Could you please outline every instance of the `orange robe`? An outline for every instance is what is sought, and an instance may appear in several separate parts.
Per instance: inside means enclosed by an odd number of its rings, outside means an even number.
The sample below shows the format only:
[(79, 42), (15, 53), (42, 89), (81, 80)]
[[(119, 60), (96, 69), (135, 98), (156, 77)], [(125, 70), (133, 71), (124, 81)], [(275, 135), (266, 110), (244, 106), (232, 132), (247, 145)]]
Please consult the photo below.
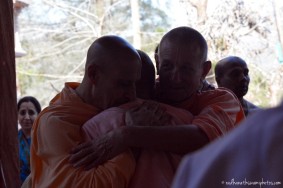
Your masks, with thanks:
[(83, 102), (73, 90), (79, 85), (75, 83), (66, 83), (65, 88), (51, 101), (49, 106), (42, 111), (35, 122), (32, 131), (31, 160), (31, 177), (32, 187), (38, 187), (42, 188), (47, 187), (77, 187), (118, 188), (127, 187), (135, 169), (135, 159), (130, 151), (124, 153), (110, 160), (106, 163), (88, 171), (73, 168), (68, 161), (71, 149), (83, 141), (83, 136), (81, 132), (81, 126), (89, 119), (100, 112), (100, 110)]
[[(129, 188), (169, 188), (182, 157), (181, 155), (177, 155), (172, 153), (159, 151), (149, 150), (142, 150), (136, 164), (136, 169), (133, 177), (129, 186)], [(136, 100), (136, 101), (119, 106), (121, 107), (116, 107), (110, 108), (106, 110), (95, 116), (85, 123), (82, 128), (87, 140), (91, 140), (96, 138), (112, 130), (125, 125), (125, 113), (127, 109), (135, 107), (142, 104), (142, 100)], [(171, 119), (168, 125), (174, 126), (187, 124), (191, 124), (193, 117), (191, 113), (185, 110), (160, 103), (160, 106), (165, 109), (167, 114), (170, 115)]]
[[(174, 126), (176, 125), (193, 124), (199, 127), (203, 130), (210, 140), (212, 140), (225, 134), (235, 127), (235, 125), (241, 121), (244, 117), (244, 113), (238, 100), (232, 93), (224, 89), (217, 89), (197, 94), (191, 99), (179, 105), (181, 108), (176, 108), (165, 104), (161, 104), (166, 110), (166, 111), (172, 118), (169, 124)], [(136, 170), (129, 187), (132, 188), (170, 188), (172, 181), (182, 156), (166, 152), (150, 150), (142, 150), (141, 154), (136, 165)], [(125, 125), (124, 118), (125, 110), (142, 103), (139, 101), (135, 103), (126, 104), (121, 106), (108, 109), (86, 122), (83, 127), (82, 127), (88, 139), (93, 139), (112, 130), (121, 126)], [(182, 109), (187, 109), (187, 111)]]
[(225, 134), (235, 127), (235, 125), (239, 124), (245, 117), (244, 112), (238, 99), (233, 93), (226, 89), (223, 88), (219, 88), (214, 90), (205, 91), (198, 93), (193, 96), (188, 100), (176, 106), (185, 109), (189, 111), (194, 115), (194, 120), (193, 118), (192, 124), (196, 125), (203, 130), (210, 140), (211, 141)]

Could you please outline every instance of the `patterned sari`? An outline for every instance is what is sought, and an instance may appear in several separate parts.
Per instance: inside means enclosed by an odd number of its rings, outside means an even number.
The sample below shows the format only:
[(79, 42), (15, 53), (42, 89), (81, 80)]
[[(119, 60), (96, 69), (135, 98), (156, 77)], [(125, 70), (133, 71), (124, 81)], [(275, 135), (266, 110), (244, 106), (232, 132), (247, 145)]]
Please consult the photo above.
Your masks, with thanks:
[(30, 173), (30, 150), (31, 138), (26, 138), (22, 130), (19, 130), (18, 135), (19, 143), (19, 147), (20, 165), (20, 176), (22, 183)]

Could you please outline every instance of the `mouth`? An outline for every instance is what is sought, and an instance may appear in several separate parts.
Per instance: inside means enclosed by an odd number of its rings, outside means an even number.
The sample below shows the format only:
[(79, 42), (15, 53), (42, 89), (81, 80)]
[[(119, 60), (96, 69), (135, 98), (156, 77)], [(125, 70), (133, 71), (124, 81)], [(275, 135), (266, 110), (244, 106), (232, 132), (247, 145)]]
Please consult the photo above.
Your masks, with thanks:
[(239, 90), (246, 91), (248, 90), (248, 86), (247, 85), (244, 85), (239, 87), (241, 89)]
[(248, 86), (240, 86), (239, 88), (238, 86), (238, 91), (240, 94), (241, 95), (245, 95), (248, 91)]
[(24, 128), (31, 127), (32, 127), (33, 124), (29, 122), (30, 123), (23, 123), (22, 122), (21, 127), (26, 127)]

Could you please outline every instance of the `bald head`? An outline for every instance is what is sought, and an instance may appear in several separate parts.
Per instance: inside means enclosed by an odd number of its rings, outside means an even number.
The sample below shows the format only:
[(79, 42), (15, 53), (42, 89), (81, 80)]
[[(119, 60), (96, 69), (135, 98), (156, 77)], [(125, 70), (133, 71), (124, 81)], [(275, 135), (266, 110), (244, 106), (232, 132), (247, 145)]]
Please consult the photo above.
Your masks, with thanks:
[[(185, 48), (187, 51), (187, 53), (191, 53), (195, 55), (198, 55), (201, 60), (201, 62), (205, 62), (207, 58), (207, 53), (208, 49), (206, 41), (202, 35), (196, 30), (192, 28), (188, 27), (178, 27), (174, 29), (173, 29), (163, 36), (160, 43), (159, 48), (163, 48), (168, 45), (168, 43), (172, 45), (173, 43), (176, 47)], [(159, 50), (159, 52), (162, 51), (163, 50)]]
[(123, 59), (128, 58), (138, 59), (140, 58), (137, 52), (127, 41), (122, 38), (117, 36), (110, 35), (108, 36), (104, 36), (99, 38), (93, 42), (88, 51), (87, 56), (86, 66), (93, 64), (94, 64), (99, 67), (103, 70), (106, 70), (113, 67), (118, 66), (122, 66), (124, 65), (120, 63), (124, 63)]
[(124, 103), (132, 101), (136, 98), (135, 87), (135, 82), (140, 78), (141, 70), (141, 62), (140, 57), (136, 50), (125, 40), (117, 36), (104, 36), (99, 38), (93, 42), (88, 51), (84, 79), (76, 91), (85, 102), (93, 105), (103, 110), (111, 107), (120, 105)]
[(215, 78), (218, 86), (227, 88), (234, 92), (239, 99), (242, 99), (244, 95), (248, 92), (248, 88), (250, 80), (249, 75), (249, 70), (245, 61), (239, 57), (235, 56), (230, 56), (220, 60), (216, 65), (214, 70), (215, 72)]
[(216, 78), (220, 78), (223, 77), (224, 73), (228, 71), (227, 70), (231, 69), (231, 67), (233, 67), (238, 64), (246, 64), (246, 62), (242, 59), (240, 57), (234, 56), (229, 56), (225, 58), (224, 58), (217, 62), (216, 66), (215, 67), (215, 74)]

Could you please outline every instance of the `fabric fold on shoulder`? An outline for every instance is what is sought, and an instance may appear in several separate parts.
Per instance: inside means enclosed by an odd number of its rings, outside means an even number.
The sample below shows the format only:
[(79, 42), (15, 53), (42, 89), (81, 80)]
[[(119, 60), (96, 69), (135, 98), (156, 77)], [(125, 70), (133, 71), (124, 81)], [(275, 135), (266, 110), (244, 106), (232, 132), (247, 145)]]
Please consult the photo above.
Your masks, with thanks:
[(114, 188), (119, 188), (126, 187), (129, 183), (131, 177), (134, 172), (135, 162), (131, 153), (129, 151), (118, 156), (106, 163), (90, 170), (86, 171), (79, 169), (74, 169), (68, 161), (71, 149), (75, 146), (82, 142), (84, 138), (81, 129), (82, 125), (89, 119), (99, 113), (100, 109), (94, 107), (94, 106), (84, 103), (76, 93), (75, 88), (80, 84), (76, 83), (66, 83), (65, 87), (62, 92), (55, 96), (50, 103), (50, 106), (44, 109), (39, 115), (34, 124), (32, 131), (31, 160), (31, 183), (32, 187), (94, 187), (101, 188), (105, 187)]

